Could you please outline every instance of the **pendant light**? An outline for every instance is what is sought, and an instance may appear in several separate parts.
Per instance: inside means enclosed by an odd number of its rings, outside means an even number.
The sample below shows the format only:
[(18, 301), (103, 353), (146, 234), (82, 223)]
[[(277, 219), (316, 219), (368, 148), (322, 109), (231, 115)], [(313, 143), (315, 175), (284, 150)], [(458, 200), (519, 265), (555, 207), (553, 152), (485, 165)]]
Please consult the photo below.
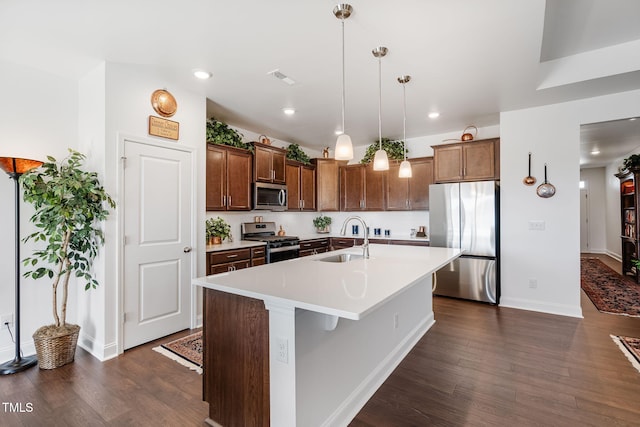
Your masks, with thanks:
[(406, 152), (407, 154), (406, 145), (406, 87), (405, 85), (411, 80), (411, 76), (407, 75), (403, 75), (397, 79), (399, 83), (401, 83), (403, 87), (403, 149), (404, 159), (401, 163), (398, 175), (401, 178), (408, 178), (412, 177), (412, 171), (410, 162), (407, 159)]
[(335, 160), (351, 160), (353, 157), (353, 146), (350, 136), (345, 133), (345, 54), (344, 31), (344, 20), (350, 17), (353, 9), (349, 4), (338, 4), (333, 10), (334, 15), (341, 20), (342, 34), (342, 134), (339, 135), (336, 142), (335, 151)]
[(379, 109), (378, 113), (379, 129), (379, 147), (374, 156), (373, 169), (377, 171), (389, 170), (389, 163), (386, 151), (382, 149), (381, 117), (381, 107), (382, 103), (381, 98), (382, 91), (381, 86), (381, 58), (387, 54), (388, 48), (380, 46), (372, 50), (374, 57), (378, 58), (379, 84)]

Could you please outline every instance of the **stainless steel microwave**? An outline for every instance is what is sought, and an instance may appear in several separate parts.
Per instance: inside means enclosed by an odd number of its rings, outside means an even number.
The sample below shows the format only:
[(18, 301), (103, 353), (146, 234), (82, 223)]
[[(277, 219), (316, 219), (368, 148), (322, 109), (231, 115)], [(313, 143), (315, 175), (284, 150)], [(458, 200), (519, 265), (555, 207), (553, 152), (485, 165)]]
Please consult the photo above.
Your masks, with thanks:
[(254, 185), (254, 202), (253, 209), (262, 209), (276, 211), (282, 211), (287, 210), (287, 192), (286, 185), (280, 184), (275, 184), (256, 182)]

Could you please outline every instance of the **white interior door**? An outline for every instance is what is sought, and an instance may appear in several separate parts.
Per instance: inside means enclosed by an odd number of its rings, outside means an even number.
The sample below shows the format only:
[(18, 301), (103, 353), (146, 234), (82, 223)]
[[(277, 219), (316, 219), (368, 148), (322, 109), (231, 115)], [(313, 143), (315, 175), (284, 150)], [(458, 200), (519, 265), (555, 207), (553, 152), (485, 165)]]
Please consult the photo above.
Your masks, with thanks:
[(586, 189), (581, 189), (580, 192), (580, 248), (581, 252), (589, 252), (589, 215), (588, 192)]
[(124, 329), (124, 350), (190, 327), (191, 267), (191, 230), (192, 212), (191, 169), (192, 153), (184, 151), (125, 140), (124, 147), (124, 253), (123, 260)]

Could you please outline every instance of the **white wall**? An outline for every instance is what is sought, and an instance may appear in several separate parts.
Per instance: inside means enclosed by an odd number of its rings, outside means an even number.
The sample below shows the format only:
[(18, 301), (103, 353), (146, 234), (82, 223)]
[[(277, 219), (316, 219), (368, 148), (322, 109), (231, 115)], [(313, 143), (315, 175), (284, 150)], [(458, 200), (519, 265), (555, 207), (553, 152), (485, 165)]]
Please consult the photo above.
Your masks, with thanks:
[(606, 218), (606, 253), (616, 259), (621, 261), (622, 256), (621, 241), (620, 237), (621, 233), (620, 192), (620, 181), (615, 175), (618, 171), (619, 162), (615, 162), (607, 166), (605, 173), (605, 188)]
[[(612, 120), (640, 115), (640, 90), (541, 107), (501, 113), (501, 207), (502, 305), (519, 308), (580, 317), (579, 254), (579, 144), (581, 124)], [(527, 154), (530, 150), (533, 154), (533, 174), (540, 180), (543, 176), (543, 163), (549, 163), (549, 181), (557, 187), (557, 193), (553, 198), (543, 199), (536, 196), (535, 188), (522, 185), (522, 179), (527, 171)], [(546, 231), (530, 231), (527, 224), (531, 220), (546, 221)], [(537, 289), (529, 288), (529, 279), (537, 279)]]
[[(60, 160), (66, 156), (68, 148), (77, 148), (77, 89), (76, 82), (9, 62), (1, 61), (2, 77), (0, 84), (3, 100), (0, 104), (0, 157), (22, 157), (43, 160), (50, 154)], [(4, 172), (0, 172), (0, 246), (0, 314), (14, 313), (14, 267), (15, 259), (14, 244), (15, 240), (14, 219), (14, 183)], [(21, 327), (21, 346), (25, 355), (35, 353), (31, 336), (38, 327), (53, 323), (50, 283), (46, 278), (37, 281), (21, 278)], [(0, 361), (11, 360), (14, 355), (14, 343), (3, 324), (0, 330)], [(34, 231), (30, 224), (29, 219), (33, 212), (31, 205), (24, 204), (21, 199), (21, 238)], [(24, 259), (34, 250), (33, 244), (22, 244), (20, 257)], [(71, 295), (69, 319), (75, 319), (75, 297)]]
[[(588, 252), (595, 253), (606, 253), (606, 229), (607, 219), (606, 215), (607, 211), (605, 184), (605, 168), (602, 167), (598, 168), (590, 168), (580, 170), (580, 180), (584, 181), (586, 190), (588, 195), (587, 200), (588, 238)], [(581, 221), (585, 221), (585, 218), (580, 218)]]
[[(96, 152), (95, 158), (102, 158), (105, 187), (118, 204), (120, 200), (120, 163), (122, 138), (127, 135), (142, 140), (174, 143), (193, 148), (193, 155), (197, 160), (196, 182), (193, 190), (196, 201), (194, 220), (194, 253), (199, 255), (194, 266), (196, 271), (204, 271), (204, 253), (198, 245), (205, 243), (195, 239), (195, 235), (204, 235), (205, 163), (205, 129), (203, 125), (206, 119), (206, 100), (204, 96), (197, 95), (174, 85), (158, 69), (150, 67), (107, 63), (103, 82), (96, 78), (92, 86), (105, 85), (105, 106), (104, 147)], [(81, 336), (80, 344), (102, 360), (118, 355), (121, 350), (122, 338), (118, 323), (118, 315), (122, 301), (120, 293), (119, 268), (120, 246), (118, 238), (119, 216), (114, 212), (105, 225), (106, 244), (100, 260), (101, 265), (95, 267), (103, 273), (99, 279), (102, 285), (98, 295), (85, 294), (87, 311), (83, 317), (91, 326), (86, 328), (86, 333), (95, 330), (94, 336), (87, 333)], [(171, 119), (180, 123), (180, 140), (174, 141), (148, 135), (148, 115), (156, 115), (150, 103), (151, 92), (164, 87), (173, 94), (178, 104), (178, 110)], [(95, 129), (95, 141), (100, 141), (99, 129)], [(88, 311), (98, 308), (96, 315)]]

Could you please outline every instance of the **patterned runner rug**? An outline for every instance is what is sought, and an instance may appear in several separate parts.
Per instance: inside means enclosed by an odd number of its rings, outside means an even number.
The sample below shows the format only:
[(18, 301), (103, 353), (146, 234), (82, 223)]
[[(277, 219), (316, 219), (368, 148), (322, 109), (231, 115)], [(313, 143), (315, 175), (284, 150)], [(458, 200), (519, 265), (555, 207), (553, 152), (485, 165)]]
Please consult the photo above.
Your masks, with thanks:
[(611, 335), (611, 337), (625, 355), (636, 369), (640, 372), (640, 339), (621, 336), (615, 336)]
[(631, 316), (634, 317), (640, 317), (640, 285), (634, 282), (631, 278), (623, 276), (612, 269), (596, 258), (581, 258), (581, 287), (599, 311), (607, 313)]
[(161, 346), (153, 348), (154, 351), (158, 352), (199, 373), (202, 374), (202, 332), (197, 332), (195, 333), (161, 345)]

